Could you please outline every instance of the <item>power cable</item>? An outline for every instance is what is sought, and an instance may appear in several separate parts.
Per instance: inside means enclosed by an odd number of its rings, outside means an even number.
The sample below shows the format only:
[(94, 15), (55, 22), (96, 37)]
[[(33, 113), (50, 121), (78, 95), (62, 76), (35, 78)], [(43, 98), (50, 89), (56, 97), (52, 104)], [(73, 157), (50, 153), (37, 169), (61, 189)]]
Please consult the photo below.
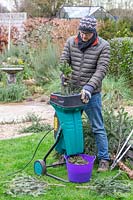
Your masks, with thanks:
[(7, 176), (10, 176), (18, 173), (23, 171), (32, 161), (34, 158), (39, 147), (43, 140), (50, 132), (54, 130), (53, 128), (52, 130), (50, 130), (42, 137), (37, 146), (34, 152), (32, 157), (28, 163), (22, 168), (19, 170), (12, 173), (7, 174)]

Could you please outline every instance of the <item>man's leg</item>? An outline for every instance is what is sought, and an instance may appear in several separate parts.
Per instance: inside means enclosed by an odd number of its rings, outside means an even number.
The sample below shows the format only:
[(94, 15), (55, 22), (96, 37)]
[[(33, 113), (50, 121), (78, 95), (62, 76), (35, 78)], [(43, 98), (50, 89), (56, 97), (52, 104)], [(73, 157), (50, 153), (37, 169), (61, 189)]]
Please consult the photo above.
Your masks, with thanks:
[[(105, 161), (105, 163), (102, 163), (103, 165), (106, 164), (109, 159), (108, 148), (108, 141), (106, 133), (104, 126), (102, 114), (101, 93), (100, 95), (100, 93), (96, 93), (98, 94), (93, 95), (88, 104), (86, 104), (84, 109), (90, 121), (91, 127), (92, 127), (92, 131), (94, 134), (96, 142), (98, 153), (98, 159), (101, 161), (99, 162)], [(100, 171), (104, 171), (106, 170), (102, 170)]]

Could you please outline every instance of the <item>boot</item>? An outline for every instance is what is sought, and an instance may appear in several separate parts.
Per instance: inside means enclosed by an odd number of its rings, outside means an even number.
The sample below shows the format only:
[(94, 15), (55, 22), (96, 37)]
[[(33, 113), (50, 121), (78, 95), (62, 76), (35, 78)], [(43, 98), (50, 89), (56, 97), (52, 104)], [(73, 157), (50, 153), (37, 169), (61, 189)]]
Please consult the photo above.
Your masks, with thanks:
[(101, 159), (99, 163), (99, 166), (97, 172), (99, 172), (108, 171), (109, 169), (109, 161)]

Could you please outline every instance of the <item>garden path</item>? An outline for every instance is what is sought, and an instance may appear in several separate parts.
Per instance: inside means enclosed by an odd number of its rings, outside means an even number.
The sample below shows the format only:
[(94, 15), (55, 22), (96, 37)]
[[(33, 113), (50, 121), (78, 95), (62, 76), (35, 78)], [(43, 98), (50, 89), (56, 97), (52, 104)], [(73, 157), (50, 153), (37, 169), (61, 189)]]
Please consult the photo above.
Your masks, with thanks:
[[(4, 139), (8, 139), (18, 137), (29, 135), (31, 133), (20, 133), (20, 129), (21, 130), (25, 127), (27, 127), (32, 123), (25, 120), (30, 116), (34, 115), (40, 117), (43, 123), (53, 126), (54, 109), (53, 108), (48, 102), (50, 97), (44, 96), (41, 97), (36, 99), (31, 101), (31, 100), (23, 102), (24, 103), (14, 103), (4, 104), (0, 104), (0, 140)], [(126, 106), (125, 109), (129, 114), (133, 116), (133, 106)]]
[(30, 116), (34, 115), (40, 118), (42, 122), (46, 124), (51, 124), (49, 125), (53, 126), (53, 122), (54, 110), (52, 106), (48, 103), (49, 98), (47, 97), (43, 97), (38, 99), (21, 103), (14, 103), (4, 104), (0, 104), (0, 139), (7, 139), (27, 135), (26, 133), (20, 134), (19, 131), (23, 128), (29, 126), (29, 124), (32, 122), (27, 122), (27, 120)]

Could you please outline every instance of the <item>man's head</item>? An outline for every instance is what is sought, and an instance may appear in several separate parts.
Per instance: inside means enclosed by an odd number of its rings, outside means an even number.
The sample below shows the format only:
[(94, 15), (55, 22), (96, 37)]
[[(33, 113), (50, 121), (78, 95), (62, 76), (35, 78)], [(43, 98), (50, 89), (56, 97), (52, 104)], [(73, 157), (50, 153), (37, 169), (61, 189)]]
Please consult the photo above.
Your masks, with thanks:
[(79, 28), (81, 37), (83, 41), (87, 41), (91, 39), (93, 35), (94, 32), (96, 32), (96, 20), (95, 18), (90, 16), (87, 16), (83, 18), (80, 20)]

